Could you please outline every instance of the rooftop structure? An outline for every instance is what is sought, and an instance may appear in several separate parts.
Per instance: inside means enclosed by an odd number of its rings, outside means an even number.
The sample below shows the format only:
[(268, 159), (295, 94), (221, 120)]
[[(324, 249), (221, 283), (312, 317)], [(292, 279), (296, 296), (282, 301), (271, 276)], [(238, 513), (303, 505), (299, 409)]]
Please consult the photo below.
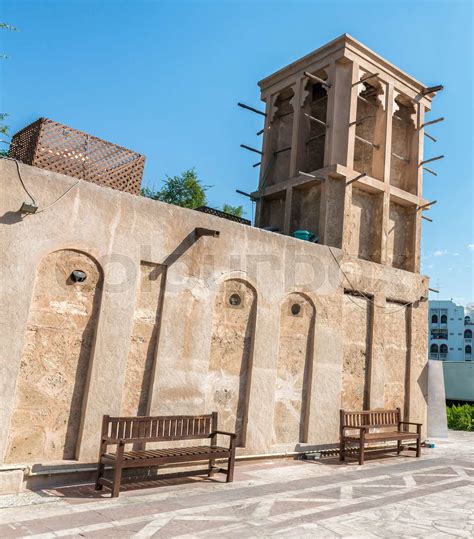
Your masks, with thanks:
[(256, 226), (289, 235), (300, 229), (310, 230), (320, 243), (340, 248), (352, 255), (382, 264), (419, 273), (421, 221), (422, 213), (429, 205), (422, 195), (424, 161), (425, 113), (430, 110), (434, 92), (350, 36), (345, 34), (333, 41), (260, 81), (261, 98), (266, 104), (259, 189), (251, 195), (257, 200)]
[(24, 163), (55, 172), (64, 174), (94, 183), (134, 194), (139, 194), (140, 190), (145, 160), (144, 156), (120, 146), (46, 118), (41, 118), (22, 129), (13, 136), (9, 152), (9, 156)]

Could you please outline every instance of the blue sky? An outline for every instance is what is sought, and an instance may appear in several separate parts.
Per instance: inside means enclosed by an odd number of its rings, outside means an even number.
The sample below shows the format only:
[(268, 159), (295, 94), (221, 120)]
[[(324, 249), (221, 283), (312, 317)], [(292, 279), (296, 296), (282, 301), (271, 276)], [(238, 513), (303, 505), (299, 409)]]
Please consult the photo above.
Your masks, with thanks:
[(19, 28), (19, 32), (1, 32), (1, 48), (10, 58), (1, 62), (1, 111), (9, 111), (12, 133), (42, 115), (146, 154), (145, 184), (158, 187), (166, 174), (174, 175), (194, 166), (203, 182), (214, 187), (208, 192), (209, 205), (220, 206), (225, 202), (245, 206), (248, 218), (253, 212), (248, 200), (234, 193), (236, 188), (248, 191), (256, 189), (258, 171), (250, 166), (256, 158), (238, 147), (240, 143), (260, 144), (255, 134), (261, 127), (261, 118), (236, 107), (237, 100), (260, 107), (257, 81), (346, 31), (426, 85), (444, 84), (446, 89), (437, 96), (428, 120), (443, 116), (447, 119), (429, 130), (438, 140), (437, 145), (426, 140), (425, 155), (429, 157), (445, 153), (446, 158), (433, 164), (439, 176), (425, 176), (424, 197), (439, 200), (428, 214), (435, 222), (423, 224), (422, 271), (431, 276), (431, 287), (442, 289), (438, 299), (452, 299), (464, 304), (474, 301), (473, 283), (474, 231), (472, 68), (473, 40), (473, 1), (419, 1), (262, 1), (42, 0), (1, 0), (1, 19)]

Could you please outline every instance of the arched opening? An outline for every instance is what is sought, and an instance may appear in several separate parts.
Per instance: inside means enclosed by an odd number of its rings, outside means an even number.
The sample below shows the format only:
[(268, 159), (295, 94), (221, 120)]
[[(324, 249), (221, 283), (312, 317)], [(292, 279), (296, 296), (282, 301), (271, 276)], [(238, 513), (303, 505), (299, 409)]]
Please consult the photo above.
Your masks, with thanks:
[(471, 339), (472, 337), (472, 330), (468, 329), (467, 328), (464, 332), (464, 338), (467, 339)]
[(448, 346), (445, 344), (441, 344), (440, 347), (440, 353), (443, 354), (447, 354), (448, 352)]
[(257, 297), (254, 288), (245, 281), (238, 279), (231, 279), (222, 284), (216, 298), (213, 322), (209, 370), (209, 389), (211, 397), (211, 409), (217, 411), (219, 415), (219, 428), (226, 431), (237, 432), (237, 446), (245, 447), (246, 439), (248, 408), (253, 351), (253, 345)]
[(470, 356), (472, 353), (472, 349), (471, 345), (466, 345), (465, 348), (465, 354)]
[(439, 353), (438, 352), (438, 345), (436, 344), (432, 344), (430, 348), (430, 353), (435, 354)]
[(46, 255), (38, 266), (27, 326), (26, 341), (21, 362), (10, 429), (7, 462), (47, 461), (77, 458), (78, 444), (83, 414), (83, 407), (98, 316), (102, 279), (102, 272), (96, 261), (85, 253), (73, 250), (60, 250)]
[(435, 314), (433, 314), (431, 318), (431, 323), (433, 324), (437, 324), (438, 322), (438, 316)]
[(303, 295), (296, 292), (288, 296), (282, 304), (280, 314), (280, 332), (275, 393), (275, 407), (273, 421), (274, 444), (280, 444), (289, 443), (294, 444), (307, 442), (308, 412), (307, 404), (310, 400), (311, 372), (315, 315), (315, 309), (313, 303)]
[(447, 322), (447, 315), (442, 315), (441, 318), (441, 324), (446, 324)]

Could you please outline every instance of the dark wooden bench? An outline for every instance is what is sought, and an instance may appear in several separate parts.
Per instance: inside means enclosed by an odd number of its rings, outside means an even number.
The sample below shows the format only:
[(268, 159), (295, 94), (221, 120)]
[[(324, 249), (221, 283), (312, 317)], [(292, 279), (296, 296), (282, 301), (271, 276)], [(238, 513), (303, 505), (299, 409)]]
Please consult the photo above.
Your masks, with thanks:
[[(379, 450), (381, 452), (392, 452), (395, 450), (399, 455), (402, 450), (402, 441), (412, 440), (416, 442), (416, 455), (418, 458), (421, 454), (421, 430), (422, 424), (403, 421), (402, 422), (400, 408), (393, 410), (346, 411), (340, 409), (340, 460), (344, 461), (349, 452), (346, 448), (346, 443), (357, 443), (359, 447), (358, 456), (360, 465), (364, 464), (364, 458), (365, 444), (389, 441), (397, 441), (397, 446)], [(416, 426), (416, 434), (407, 430), (402, 430), (402, 427), (412, 425)], [(373, 429), (388, 429), (392, 429), (378, 432), (369, 432)]]
[[(155, 467), (166, 464), (202, 461), (209, 461), (208, 473), (210, 477), (215, 472), (225, 473), (227, 481), (232, 483), (235, 457), (235, 434), (218, 430), (218, 414), (215, 412), (209, 415), (193, 416), (126, 417), (111, 417), (106, 414), (103, 418), (96, 486), (96, 490), (101, 490), (104, 485), (111, 489), (112, 497), (117, 497), (119, 494), (123, 468)], [(174, 447), (146, 450), (146, 443), (169, 441), (204, 439), (209, 440), (209, 445), (194, 445), (190, 447)], [(230, 437), (229, 447), (221, 447), (216, 444), (218, 434)], [(215, 459), (227, 459), (227, 469), (222, 469), (214, 466)], [(106, 465), (113, 468), (113, 480), (105, 479), (104, 474)], [(116, 446), (116, 452), (109, 452), (108, 446)], [(125, 451), (125, 445), (134, 444), (131, 450)]]

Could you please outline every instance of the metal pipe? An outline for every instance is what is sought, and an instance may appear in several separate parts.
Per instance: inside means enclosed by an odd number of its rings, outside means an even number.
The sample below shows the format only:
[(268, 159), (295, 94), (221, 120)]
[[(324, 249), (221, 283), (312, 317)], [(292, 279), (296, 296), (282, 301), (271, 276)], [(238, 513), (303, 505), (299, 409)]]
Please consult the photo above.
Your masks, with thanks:
[(346, 186), (351, 184), (356, 181), (368, 175), (367, 174), (366, 172), (360, 174), (351, 180), (347, 182), (346, 181)]
[(238, 189), (236, 189), (236, 193), (240, 194), (249, 198), (252, 200), (257, 200), (252, 195), (246, 192), (242, 191)]
[(266, 113), (264, 112), (247, 105), (239, 102), (238, 105), (240, 107), (256, 113), (262, 115), (266, 117)]
[(316, 176), (302, 171), (298, 171), (298, 174), (304, 176), (309, 177), (315, 180), (320, 181), (324, 181), (325, 179), (326, 178)]
[(410, 163), (410, 160), (401, 156), (400, 156), (397, 154), (392, 152), (391, 155), (396, 158), (400, 160), (404, 161), (408, 163)]
[(426, 122), (419, 127), (420, 130), (425, 128), (427, 126), (431, 125), (444, 121), (445, 119), (444, 117), (440, 117), (440, 118), (427, 122)]
[(435, 293), (439, 293), (439, 290), (431, 288), (428, 288), (428, 290)]
[(288, 147), (287, 147), (277, 150), (273, 152), (274, 154), (275, 155), (286, 151), (291, 150), (291, 146), (290, 146)]
[(423, 170), (424, 170), (435, 176), (439, 175), (438, 174), (432, 170), (428, 168), (424, 167), (423, 166)]
[(248, 150), (258, 154), (263, 155), (263, 152), (261, 151), (246, 145), (242, 144), (240, 144), (240, 148), (241, 147)]
[(422, 210), (431, 206), (437, 203), (437, 200), (436, 200), (427, 203), (423, 205), (417, 207), (417, 211), (421, 209), (423, 209)]
[(328, 82), (306, 71), (304, 71), (304, 75), (309, 78), (329, 88), (331, 87), (331, 84)]
[(327, 128), (329, 127), (326, 123), (321, 120), (310, 115), (306, 113), (304, 113), (304, 116), (308, 117), (309, 119), (318, 123), (322, 125)]
[(442, 156), (437, 156), (423, 161), (418, 165), (421, 166), (427, 163), (438, 160), (444, 158), (444, 155), (440, 155)]
[(355, 138), (361, 142), (365, 143), (372, 146), (373, 147), (379, 150), (380, 146), (357, 135), (355, 135)]
[(258, 162), (254, 164), (251, 166), (254, 168), (256, 168), (256, 167), (261, 165), (261, 162)]
[(349, 126), (355, 125), (358, 125), (367, 119), (376, 117), (374, 116), (376, 115), (369, 115), (353, 122), (351, 122), (350, 121)]
[(256, 133), (256, 136), (259, 136), (264, 133), (265, 129), (264, 128), (262, 129)]
[(368, 80), (379, 75), (378, 71), (377, 73), (364, 77), (358, 81), (352, 84), (354, 85), (351, 86), (355, 86)]
[(424, 135), (428, 138), (432, 140), (433, 142), (437, 142), (437, 139), (435, 138), (431, 135), (425, 132), (424, 131)]
[(308, 144), (308, 143), (321, 137), (326, 135), (326, 133), (322, 133), (320, 134), (315, 136), (308, 139), (307, 139), (305, 143)]
[(425, 95), (436, 92), (441, 91), (445, 88), (444, 87), (443, 85), (435, 85), (437, 86), (428, 87), (423, 90), (422, 90), (421, 94), (424, 95)]
[(433, 222), (433, 220), (423, 215), (421, 215), (421, 218), (427, 221), (432, 222)]
[(363, 97), (359, 95), (358, 98), (367, 104), (375, 108), (379, 108), (377, 107), (379, 106), (373, 103), (372, 103)]

